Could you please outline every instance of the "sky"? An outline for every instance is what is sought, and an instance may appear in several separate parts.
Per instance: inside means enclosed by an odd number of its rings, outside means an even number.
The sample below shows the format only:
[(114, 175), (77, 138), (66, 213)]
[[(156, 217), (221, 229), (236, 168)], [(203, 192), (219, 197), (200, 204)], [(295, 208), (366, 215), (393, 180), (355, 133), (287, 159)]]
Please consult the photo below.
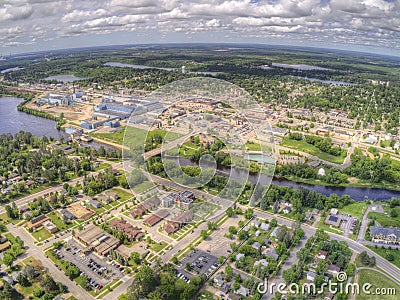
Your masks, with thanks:
[(36, 51), (93, 46), (151, 43), (205, 43), (209, 42), (230, 43), (248, 43), (321, 47), (370, 52), (400, 56), (400, 0), (93, 0), (63, 0), (59, 1), (41, 0), (0, 0), (0, 54), (5, 55)]

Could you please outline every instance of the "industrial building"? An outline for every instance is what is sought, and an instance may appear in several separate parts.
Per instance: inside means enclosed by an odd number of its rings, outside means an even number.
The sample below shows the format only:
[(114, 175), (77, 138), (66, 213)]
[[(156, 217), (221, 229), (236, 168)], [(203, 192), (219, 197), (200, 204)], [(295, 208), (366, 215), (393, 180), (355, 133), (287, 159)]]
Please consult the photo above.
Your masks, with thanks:
[(48, 93), (46, 96), (41, 98), (42, 99), (37, 102), (38, 105), (48, 104), (52, 105), (65, 106), (71, 106), (73, 103), (73, 96), (71, 95), (64, 95), (54, 94)]

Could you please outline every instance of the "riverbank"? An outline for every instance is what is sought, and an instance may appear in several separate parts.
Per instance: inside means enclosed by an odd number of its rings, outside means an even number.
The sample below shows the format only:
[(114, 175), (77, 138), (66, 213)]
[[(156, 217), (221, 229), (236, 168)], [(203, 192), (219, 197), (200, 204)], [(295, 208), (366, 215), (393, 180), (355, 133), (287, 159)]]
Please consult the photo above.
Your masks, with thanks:
[(332, 184), (316, 179), (306, 179), (294, 176), (286, 176), (276, 175), (273, 177), (279, 180), (280, 179), (284, 179), (290, 181), (312, 185), (317, 185), (329, 187), (347, 187), (364, 188), (385, 189), (393, 191), (397, 191), (400, 192), (400, 186), (397, 186), (393, 184), (383, 183), (358, 182), (352, 182), (337, 184)]

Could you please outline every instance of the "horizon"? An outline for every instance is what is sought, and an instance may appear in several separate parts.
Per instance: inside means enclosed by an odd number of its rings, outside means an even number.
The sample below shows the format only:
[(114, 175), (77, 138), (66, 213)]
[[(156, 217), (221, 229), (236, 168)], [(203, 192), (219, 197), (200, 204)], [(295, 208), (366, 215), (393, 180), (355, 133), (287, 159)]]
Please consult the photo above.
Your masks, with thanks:
[(143, 47), (143, 48), (155, 46), (171, 46), (169, 47), (178, 46), (195, 46), (200, 47), (204, 46), (225, 47), (232, 47), (236, 46), (239, 48), (243, 48), (248, 47), (252, 49), (266, 49), (270, 48), (283, 49), (294, 49), (318, 51), (324, 53), (331, 51), (335, 52), (350, 53), (359, 55), (364, 54), (375, 56), (385, 56), (400, 59), (400, 53), (389, 53), (377, 51), (373, 51), (369, 49), (353, 49), (333, 48), (318, 46), (297, 45), (279, 44), (250, 43), (242, 42), (199, 42), (166, 42), (164, 43), (148, 43), (126, 44), (98, 45), (75, 47), (60, 48), (40, 50), (35, 50), (31, 51), (5, 54), (0, 52), (0, 57), (6, 58), (10, 58), (28, 55), (32, 55), (44, 53), (59, 52), (64, 52), (62, 51), (70, 52), (100, 48), (109, 49), (129, 47)]
[(255, 44), (297, 46), (347, 50), (400, 56), (400, 33), (398, 20), (400, 19), (400, 2), (396, 0), (357, 1), (351, 0), (303, 0), (299, 1), (279, 0), (220, 0), (211, 2), (207, 0), (194, 0), (189, 2), (180, 0), (139, 0), (134, 2), (126, 0), (104, 0), (89, 3), (85, 1), (73, 0), (50, 1), (46, 0), (24, 0), (18, 1), (4, 0), (0, 6), (0, 41), (0, 53), (10, 53), (16, 54), (49, 50), (126, 44), (183, 43), (214, 43)]

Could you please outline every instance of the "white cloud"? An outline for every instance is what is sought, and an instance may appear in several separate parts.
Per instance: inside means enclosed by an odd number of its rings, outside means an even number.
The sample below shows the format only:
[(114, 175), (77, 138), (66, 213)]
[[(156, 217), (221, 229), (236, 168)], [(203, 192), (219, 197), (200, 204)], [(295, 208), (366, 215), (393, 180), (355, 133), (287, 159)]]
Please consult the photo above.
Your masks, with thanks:
[(273, 37), (290, 40), (327, 42), (369, 44), (375, 39), (377, 45), (385, 45), (400, 49), (400, 1), (373, 0), (260, 0), (256, 2), (248, 0), (98, 0), (94, 1), (64, 0), (55, 1), (47, 0), (6, 0), (0, 3), (0, 32), (8, 33), (0, 37), (2, 41), (17, 35), (22, 42), (30, 43), (67, 36), (81, 36), (84, 44), (86, 34), (100, 34), (118, 32), (133, 32), (137, 35), (152, 35), (158, 42), (157, 36), (167, 38), (169, 34), (177, 32), (193, 33), (206, 32), (210, 34), (218, 33), (228, 40), (236, 40), (255, 36), (260, 39)]

